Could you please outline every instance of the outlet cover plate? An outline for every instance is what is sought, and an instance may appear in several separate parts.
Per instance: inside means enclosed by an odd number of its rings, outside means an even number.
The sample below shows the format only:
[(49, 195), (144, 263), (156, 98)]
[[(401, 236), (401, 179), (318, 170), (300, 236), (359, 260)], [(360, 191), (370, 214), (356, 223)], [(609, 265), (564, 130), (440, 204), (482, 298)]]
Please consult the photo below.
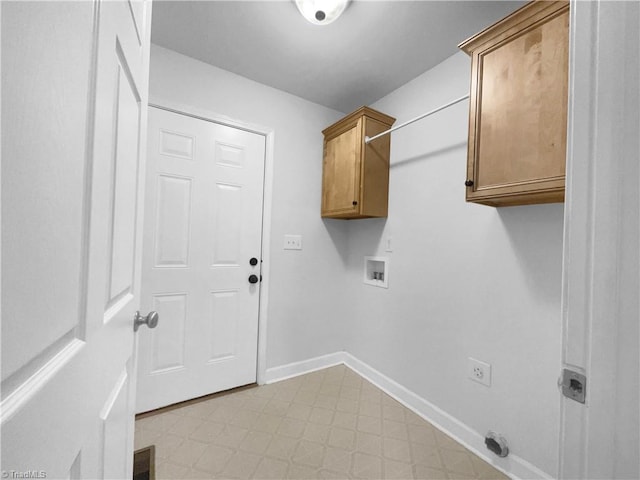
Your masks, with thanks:
[(288, 234), (284, 236), (284, 250), (302, 250), (302, 235), (290, 235)]
[(485, 362), (469, 357), (467, 367), (467, 374), (468, 378), (489, 387), (491, 386), (491, 365)]

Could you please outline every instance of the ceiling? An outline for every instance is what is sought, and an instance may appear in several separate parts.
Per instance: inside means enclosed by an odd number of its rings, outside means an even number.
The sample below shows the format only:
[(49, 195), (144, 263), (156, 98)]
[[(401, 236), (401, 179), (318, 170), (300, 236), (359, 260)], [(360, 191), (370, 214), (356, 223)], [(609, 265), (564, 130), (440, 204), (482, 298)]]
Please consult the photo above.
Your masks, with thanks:
[(153, 9), (152, 42), (231, 72), (345, 113), (364, 105), (369, 105), (429, 69), (456, 52), (459, 43), (520, 7), (524, 1), (428, 1), (422, 0), (352, 1), (340, 18), (330, 25), (316, 26), (306, 21), (298, 12), (293, 0), (231, 1), (181, 1), (155, 1)]

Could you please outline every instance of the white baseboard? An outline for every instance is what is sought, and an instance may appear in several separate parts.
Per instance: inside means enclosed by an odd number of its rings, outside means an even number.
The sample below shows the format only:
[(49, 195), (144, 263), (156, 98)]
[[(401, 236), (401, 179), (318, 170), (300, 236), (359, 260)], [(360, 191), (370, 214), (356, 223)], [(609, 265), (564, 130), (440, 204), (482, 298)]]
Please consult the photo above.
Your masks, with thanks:
[(288, 364), (282, 366), (266, 369), (265, 383), (268, 384), (280, 381), (297, 376), (341, 364), (345, 364), (346, 352), (337, 352), (326, 355)]
[(345, 351), (344, 353), (345, 365), (375, 385), (383, 391), (468, 449), (498, 470), (515, 479), (553, 479), (549, 475), (518, 456), (511, 454), (505, 458), (501, 458), (489, 453), (484, 444), (484, 436), (459, 420), (378, 371)]
[(498, 457), (488, 452), (484, 444), (484, 436), (459, 420), (355, 357), (347, 352), (337, 352), (326, 355), (269, 369), (266, 373), (266, 383), (272, 383), (303, 374), (341, 364), (345, 365), (372, 383), (399, 402), (477, 455), (495, 468), (514, 479), (553, 479), (549, 475), (525, 460), (513, 454), (505, 458)]

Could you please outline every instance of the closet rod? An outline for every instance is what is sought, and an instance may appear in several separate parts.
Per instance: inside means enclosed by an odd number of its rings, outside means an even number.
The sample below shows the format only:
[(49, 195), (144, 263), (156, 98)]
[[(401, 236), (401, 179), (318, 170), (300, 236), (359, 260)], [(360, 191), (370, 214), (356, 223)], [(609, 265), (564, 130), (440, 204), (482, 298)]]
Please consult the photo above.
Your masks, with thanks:
[(376, 139), (408, 125), (440, 111), (446, 108), (462, 101), (469, 98), (469, 93), (459, 98), (437, 108), (428, 112), (408, 121), (391, 128), (372, 137), (365, 136), (365, 145)]

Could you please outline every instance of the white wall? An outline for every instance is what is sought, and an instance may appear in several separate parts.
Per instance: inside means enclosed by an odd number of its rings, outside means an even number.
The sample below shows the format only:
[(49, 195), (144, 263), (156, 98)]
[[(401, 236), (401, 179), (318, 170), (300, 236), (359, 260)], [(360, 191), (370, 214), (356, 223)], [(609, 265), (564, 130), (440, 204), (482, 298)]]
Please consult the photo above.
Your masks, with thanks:
[[(560, 360), (560, 304), (563, 209), (562, 204), (496, 208), (464, 203), (468, 104), (463, 102), (393, 134), (389, 218), (351, 221), (320, 220), (322, 129), (343, 115), (336, 112), (159, 47), (152, 47), (150, 96), (190, 105), (239, 120), (275, 129), (271, 274), (268, 319), (268, 368), (276, 367), (344, 350), (412, 391), (483, 436), (490, 428), (506, 436), (513, 453), (553, 476), (557, 472), (559, 404), (556, 382)], [(469, 89), (470, 60), (461, 52), (376, 103), (372, 106), (403, 121), (465, 94)], [(386, 255), (390, 257), (389, 290), (362, 284), (363, 256)], [(466, 361), (470, 355), (493, 366), (493, 385), (489, 388), (466, 379)], [(303, 234), (303, 251), (282, 251), (282, 238), (285, 233)], [(383, 251), (386, 237), (391, 237), (393, 253)]]
[[(271, 237), (271, 259), (265, 259), (270, 269), (267, 341), (267, 367), (277, 366), (345, 349), (342, 336), (335, 333), (342, 328), (335, 313), (345, 307), (346, 295), (341, 283), (330, 279), (342, 279), (346, 261), (346, 228), (344, 223), (323, 222), (320, 217), (322, 153), (322, 130), (340, 118), (343, 114), (154, 45), (151, 52), (150, 97), (188, 105), (239, 121), (268, 127), (275, 132)], [(303, 234), (303, 251), (286, 251), (282, 250), (284, 234)]]
[[(553, 476), (557, 473), (558, 449), (559, 395), (556, 385), (560, 361), (560, 307), (562, 252), (563, 204), (499, 208), (465, 203), (466, 146), (468, 122), (468, 102), (463, 102), (392, 134), (389, 218), (349, 222), (348, 287), (356, 308), (347, 343), (347, 351), (483, 435), (490, 429), (502, 433), (508, 441), (513, 453)], [(373, 107), (404, 121), (468, 93), (471, 59), (461, 52), (377, 102)], [(388, 290), (362, 284), (364, 255), (386, 255), (390, 258)], [(467, 357), (473, 357), (492, 364), (492, 386), (488, 388), (466, 378)], [(391, 237), (393, 253), (385, 252), (386, 237)]]

